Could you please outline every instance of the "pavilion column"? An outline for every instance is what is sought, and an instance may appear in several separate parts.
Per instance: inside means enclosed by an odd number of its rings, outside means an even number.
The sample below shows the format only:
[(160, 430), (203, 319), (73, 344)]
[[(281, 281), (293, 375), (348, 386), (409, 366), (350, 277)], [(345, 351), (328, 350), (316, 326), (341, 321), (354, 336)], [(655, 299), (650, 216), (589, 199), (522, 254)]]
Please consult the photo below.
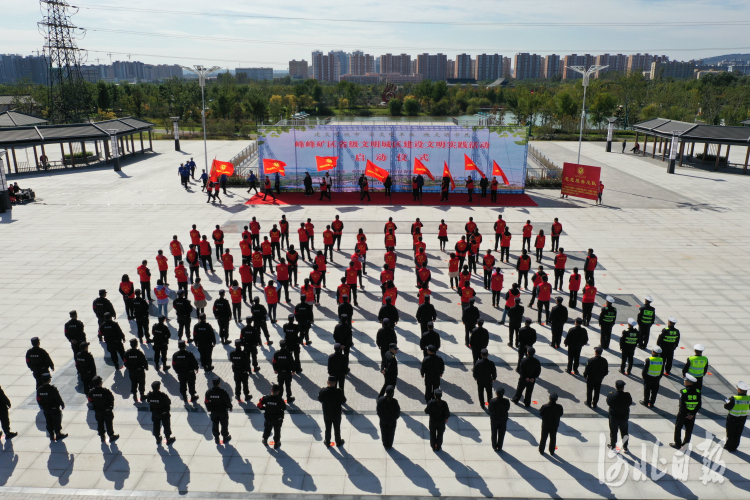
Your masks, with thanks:
[(99, 147), (98, 140), (95, 140), (94, 142), (95, 154), (97, 157), (98, 159), (99, 155)]
[(72, 146), (72, 143), (69, 142), (69, 149), (71, 157), (71, 165), (74, 169), (75, 168), (75, 164), (74, 153)]
[(12, 154), (15, 171), (16, 174), (18, 174), (18, 169), (16, 153), (14, 148), (11, 148), (11, 152)]
[(729, 154), (730, 152), (731, 145), (727, 145), (726, 152), (726, 164), (728, 168), (730, 164)]
[(64, 168), (67, 168), (65, 167), (64, 158), (65, 153), (64, 150), (64, 145), (61, 141), (60, 145), (61, 153), (61, 161), (63, 165)]
[(690, 157), (692, 158), (694, 154), (695, 144), (695, 142), (692, 142), (691, 147), (690, 153)]
[(704, 164), (708, 151), (708, 143), (704, 143), (704, 148), (701, 164)]
[(152, 133), (150, 129), (148, 131), (149, 148), (153, 153), (152, 137)]
[(662, 153), (662, 147), (664, 140), (663, 138), (659, 138), (659, 148), (658, 152)]
[(743, 169), (743, 173), (745, 174), (747, 173), (748, 163), (749, 159), (750, 161), (750, 146), (748, 146), (745, 160)]
[(656, 151), (657, 147), (657, 138), (658, 137), (654, 136), (654, 142), (652, 152), (652, 159), (655, 158)]
[(139, 136), (141, 149), (141, 153), (145, 155), (144, 146), (143, 136), (142, 132), (139, 132)]
[[(660, 153), (661, 151), (662, 153), (662, 156), (661, 161), (664, 161), (667, 149), (667, 146), (666, 141), (662, 141), (664, 142), (663, 152), (661, 150), (662, 143), (661, 145), (660, 143)], [(671, 140), (669, 143), (669, 144), (671, 148)]]
[(131, 152), (134, 156), (135, 154), (135, 149), (134, 138), (134, 134), (131, 134), (130, 136), (131, 148)]
[(88, 156), (85, 147), (85, 141), (82, 141), (81, 144), (84, 160), (87, 166), (89, 163)]
[(5, 162), (7, 166), (7, 173), (10, 174), (11, 172), (11, 165), (7, 148), (5, 150), (6, 162)]
[(715, 170), (718, 170), (719, 166), (719, 161), (721, 150), (721, 144), (717, 144), (717, 148), (715, 166)]
[(635, 144), (637, 144), (639, 139), (639, 133), (637, 130), (635, 138)]
[(33, 149), (36, 167), (38, 171), (40, 167), (40, 166), (37, 152), (36, 147), (34, 144)]
[(681, 141), (680, 146), (679, 153), (680, 157), (679, 162), (679, 166), (682, 167), (683, 163), (683, 159), (685, 147), (685, 143)]
[[(41, 149), (42, 156), (46, 157), (47, 156), (45, 150), (44, 144), (43, 143), (40, 145)], [(49, 161), (48, 158), (47, 161)]]
[(110, 162), (110, 158), (109, 141), (105, 140), (103, 140), (104, 153), (105, 159), (105, 163), (109, 163)]
[(648, 135), (646, 134), (644, 134), (644, 144), (643, 153), (642, 153), (645, 158), (646, 155), (646, 151), (648, 143)]

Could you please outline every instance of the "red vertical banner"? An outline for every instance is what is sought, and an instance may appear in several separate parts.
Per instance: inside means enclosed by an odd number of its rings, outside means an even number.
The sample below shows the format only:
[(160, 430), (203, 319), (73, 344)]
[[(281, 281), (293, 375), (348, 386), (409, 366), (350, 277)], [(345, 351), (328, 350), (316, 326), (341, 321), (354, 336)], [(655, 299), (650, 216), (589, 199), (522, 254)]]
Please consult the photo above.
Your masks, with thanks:
[(595, 200), (598, 198), (598, 187), (600, 180), (601, 167), (568, 163), (564, 163), (563, 165), (561, 194)]

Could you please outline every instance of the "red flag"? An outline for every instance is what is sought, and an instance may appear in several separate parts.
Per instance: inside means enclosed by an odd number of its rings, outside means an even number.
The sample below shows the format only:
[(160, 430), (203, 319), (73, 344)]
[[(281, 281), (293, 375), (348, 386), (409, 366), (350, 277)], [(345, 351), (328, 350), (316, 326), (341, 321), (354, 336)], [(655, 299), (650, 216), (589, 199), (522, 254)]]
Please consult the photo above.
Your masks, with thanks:
[(469, 157), (465, 153), (465, 170), (468, 171), (473, 170), (479, 172), (482, 177), (482, 178), (486, 177), (485, 175)]
[(320, 171), (330, 170), (336, 168), (338, 159), (338, 157), (326, 157), (316, 156), (317, 170)]
[(270, 159), (264, 159), (263, 162), (264, 173), (269, 174), (278, 172), (283, 176), (285, 176), (285, 169), (286, 163), (282, 161), (278, 160)]
[(509, 182), (507, 177), (504, 172), (497, 163), (493, 159), (493, 169), (492, 173), (493, 177), (498, 175), (502, 177), (503, 181), (506, 186), (509, 186)]
[(432, 180), (434, 180), (434, 177), (429, 170), (419, 159), (415, 158), (414, 168), (413, 172), (415, 175), (419, 174), (423, 174), (427, 176)]
[(385, 181), (389, 174), (387, 170), (381, 168), (376, 165), (369, 160), (366, 160), (366, 168), (364, 174), (371, 177), (376, 179), (381, 182)]
[(234, 171), (234, 167), (233, 163), (221, 161), (214, 159), (212, 165), (210, 172), (210, 176), (213, 180), (224, 174), (228, 176), (233, 175)]
[(444, 177), (449, 177), (450, 179), (451, 185), (451, 189), (455, 190), (456, 187), (455, 182), (452, 176), (448, 167), (447, 162), (444, 162), (443, 178)]

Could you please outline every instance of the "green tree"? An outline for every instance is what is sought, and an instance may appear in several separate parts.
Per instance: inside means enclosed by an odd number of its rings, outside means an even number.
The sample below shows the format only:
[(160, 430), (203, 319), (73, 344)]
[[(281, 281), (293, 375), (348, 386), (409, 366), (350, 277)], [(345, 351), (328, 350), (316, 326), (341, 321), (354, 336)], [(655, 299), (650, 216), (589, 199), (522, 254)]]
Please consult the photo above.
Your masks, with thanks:
[(611, 117), (617, 104), (617, 99), (612, 95), (606, 92), (602, 92), (595, 95), (592, 100), (588, 110), (590, 114), (590, 121), (601, 128), (602, 123), (606, 121), (608, 117)]
[(389, 116), (400, 116), (403, 104), (400, 99), (391, 99), (388, 104)]
[(420, 108), (419, 101), (415, 98), (409, 98), (404, 101), (403, 105), (403, 109), (407, 116), (417, 116), (419, 112)]

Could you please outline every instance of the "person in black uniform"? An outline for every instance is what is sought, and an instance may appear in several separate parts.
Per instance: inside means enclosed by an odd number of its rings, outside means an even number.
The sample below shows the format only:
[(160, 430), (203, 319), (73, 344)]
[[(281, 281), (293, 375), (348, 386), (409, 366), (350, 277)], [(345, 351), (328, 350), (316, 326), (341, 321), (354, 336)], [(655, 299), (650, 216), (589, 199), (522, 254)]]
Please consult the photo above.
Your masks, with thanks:
[[(509, 340), (507, 345), (511, 347), (515, 346), (518, 347), (518, 334), (523, 322), (525, 308), (521, 303), (521, 298), (517, 296), (514, 300), (515, 305), (508, 309), (509, 333)], [(514, 345), (514, 332), (516, 335), (516, 340)]]
[(423, 334), (428, 328), (428, 323), (436, 321), (437, 317), (436, 310), (432, 304), (429, 296), (424, 296), (424, 303), (419, 306), (416, 313), (416, 318), (420, 325), (420, 330)]
[(661, 352), (661, 348), (657, 346), (652, 348), (652, 356), (644, 360), (644, 364), (642, 372), (644, 391), (644, 399), (639, 403), (645, 406), (653, 408), (660, 386), (660, 380), (663, 376), (664, 370), (663, 360), (660, 356)]
[(219, 334), (220, 340), (223, 345), (230, 343), (228, 339), (229, 335), (229, 324), (232, 318), (232, 311), (230, 303), (225, 297), (225, 290), (220, 290), (219, 293), (220, 297), (214, 301), (213, 312), (219, 326)]
[[(638, 344), (639, 334), (638, 330), (634, 328), (637, 324), (636, 319), (630, 318), (628, 320), (628, 329), (623, 330), (619, 342), (622, 360), (619, 372), (625, 374), (630, 375), (633, 366), (634, 354)], [(627, 373), (625, 370), (626, 364), (627, 362)]]
[(747, 395), (750, 385), (740, 380), (736, 385), (737, 390), (737, 394), (724, 399), (724, 408), (729, 410), (726, 423), (726, 443), (724, 447), (726, 451), (733, 452), (738, 448), (746, 422), (750, 403), (750, 396)]
[(231, 399), (227, 391), (220, 387), (221, 379), (217, 377), (212, 380), (212, 387), (206, 392), (204, 401), (207, 411), (211, 413), (212, 429), (212, 433), (216, 444), (220, 444), (220, 433), (223, 440), (223, 444), (227, 444), (231, 439), (228, 429), (228, 412), (233, 411)]
[(104, 313), (104, 321), (101, 323), (99, 331), (103, 337), (107, 350), (110, 354), (111, 360), (115, 368), (119, 370), (121, 368), (119, 358), (123, 358), (124, 360), (125, 354), (124, 345), (125, 337), (118, 323), (112, 320), (110, 313)]
[(92, 404), (97, 424), (97, 430), (102, 443), (106, 442), (105, 434), (109, 436), (111, 443), (117, 440), (120, 436), (114, 433), (113, 424), (114, 415), (113, 410), (115, 401), (112, 392), (108, 389), (102, 386), (103, 382), (100, 376), (96, 376), (92, 381), (94, 387), (88, 392), (88, 401)]
[(191, 314), (194, 309), (189, 299), (186, 298), (186, 293), (183, 289), (178, 292), (178, 298), (173, 301), (173, 307), (175, 310), (177, 316), (178, 326), (178, 339), (183, 339), (183, 331), (186, 336), (188, 342), (192, 342), (191, 335)]
[(468, 348), (470, 344), (470, 335), (480, 319), (480, 314), (479, 309), (474, 305), (476, 300), (472, 297), (469, 301), (469, 305), (463, 309), (462, 315), (461, 319), (464, 325), (465, 335), (465, 344)]
[[(487, 401), (490, 401), (492, 392), (492, 386), (497, 377), (497, 371), (495, 363), (488, 358), (488, 350), (484, 347), (480, 352), (481, 358), (475, 361), (472, 374), (477, 384), (480, 405), (484, 410), (485, 402), (484, 394), (486, 393), (487, 397)], [(495, 447), (493, 440), (493, 448)]]
[(438, 388), (434, 392), (435, 398), (429, 401), (425, 409), (425, 413), (429, 415), (429, 420), (430, 442), (431, 448), (435, 451), (441, 451), (446, 424), (450, 417), (450, 413), (448, 405), (442, 398), (442, 390)]
[(188, 402), (187, 395), (188, 387), (191, 395), (191, 402), (195, 403), (199, 399), (195, 389), (196, 375), (199, 367), (196, 359), (192, 352), (186, 351), (186, 344), (184, 340), (178, 340), (178, 351), (173, 354), (172, 361), (172, 365), (177, 375), (180, 387), (180, 393), (185, 403)]
[(79, 349), (75, 357), (75, 364), (83, 386), (83, 393), (87, 396), (92, 386), (92, 381), (97, 375), (95, 360), (92, 354), (88, 350), (89, 344), (88, 342), (79, 343)]
[(145, 400), (149, 405), (151, 413), (153, 426), (153, 434), (156, 439), (157, 444), (161, 444), (162, 438), (160, 432), (163, 425), (165, 435), (167, 439), (167, 445), (174, 443), (177, 439), (171, 436), (171, 429), (170, 414), (171, 400), (168, 395), (160, 391), (161, 382), (155, 381), (151, 383), (152, 390), (146, 395)]
[(536, 380), (541, 373), (541, 365), (538, 359), (534, 358), (535, 350), (533, 347), (526, 350), (526, 357), (516, 369), (519, 374), (519, 379), (515, 395), (512, 400), (517, 405), (525, 391), (524, 404), (525, 408), (530, 406), (533, 392)]
[(391, 325), (389, 318), (383, 318), (381, 327), (376, 334), (376, 344), (381, 352), (381, 361), (385, 359), (385, 356), (391, 345), (397, 343), (397, 337), (395, 332)]
[(670, 316), (668, 319), (668, 323), (667, 327), (663, 329), (657, 340), (657, 345), (662, 348), (662, 358), (664, 359), (665, 367), (665, 375), (670, 376), (675, 350), (679, 346), (680, 336), (679, 330), (675, 328), (677, 322), (676, 318)]
[(349, 301), (349, 295), (342, 295), (342, 303), (338, 305), (337, 313), (340, 320), (345, 314), (349, 319), (353, 318), (353, 311), (354, 313), (353, 307)]
[(428, 355), (424, 358), (421, 365), (420, 372), (425, 384), (425, 400), (428, 404), (434, 397), (434, 391), (440, 387), (441, 379), (445, 370), (445, 365), (443, 359), (436, 354), (437, 350), (435, 346), (431, 345), (427, 346)]
[(397, 422), (400, 417), (400, 406), (398, 402), (394, 397), (394, 386), (386, 386), (385, 395), (378, 397), (376, 409), (379, 421), (382, 442), (385, 449), (392, 449)]
[(149, 316), (150, 304), (145, 298), (141, 297), (141, 290), (135, 290), (136, 297), (133, 300), (133, 309), (136, 322), (137, 331), (137, 335), (140, 341), (143, 342), (144, 336), (150, 343), (149, 331), (148, 333), (149, 321)]
[(510, 405), (510, 401), (504, 397), (505, 389), (499, 388), (495, 390), (496, 397), (489, 401), (488, 412), (490, 416), (491, 430), (491, 442), (492, 446), (495, 451), (502, 451), (507, 424)]
[(562, 341), (562, 337), (564, 326), (568, 319), (568, 309), (563, 304), (563, 297), (558, 296), (555, 300), (556, 305), (552, 307), (550, 314), (549, 323), (551, 331), (551, 339), (550, 346), (558, 350)]
[[(399, 312), (397, 308), (392, 304), (392, 299), (389, 295), (386, 299), (386, 303), (380, 308), (378, 315), (378, 320), (381, 324), (385, 325), (385, 320), (388, 319), (389, 321), (389, 325), (394, 329), (400, 318)], [(352, 287), (352, 291), (357, 288)]]
[(77, 319), (77, 312), (74, 310), (69, 313), (71, 319), (65, 324), (64, 329), (65, 336), (69, 340), (73, 353), (74, 359), (82, 343), (86, 342), (86, 336), (84, 330), (84, 324)]
[(427, 357), (427, 346), (432, 345), (439, 350), (441, 347), (441, 338), (439, 333), (434, 328), (434, 324), (431, 320), (427, 325), (427, 329), (422, 335), (420, 339), (420, 348), (423, 353), (423, 357)]
[(287, 396), (287, 402), (292, 403), (295, 399), (292, 395), (291, 385), (292, 377), (295, 373), (294, 361), (292, 354), (287, 348), (287, 341), (282, 339), (279, 343), (279, 350), (275, 351), (273, 356), (272, 363), (274, 373), (277, 374), (277, 382), (280, 388), (279, 392), (279, 396), (283, 398), (284, 392), (284, 386), (286, 386)]
[(116, 313), (114, 308), (112, 304), (106, 297), (107, 293), (105, 289), (99, 289), (99, 297), (94, 300), (92, 305), (94, 313), (97, 317), (99, 326), (103, 323), (105, 313), (110, 313), (111, 317), (116, 317)]
[[(9, 410), (11, 407), (11, 403), (9, 399), (5, 394), (1, 387), (0, 390), (0, 423), (2, 430), (5, 434), (6, 440), (10, 440), (19, 434), (10, 430)], [(4, 434), (0, 431), (0, 437)]]
[[(702, 399), (701, 390), (696, 384), (697, 378), (690, 374), (685, 374), (684, 381), (685, 388), (680, 391), (679, 408), (675, 423), (674, 438), (674, 442), (670, 443), (670, 446), (676, 449), (680, 449), (690, 442), (697, 415), (701, 407)], [(682, 435), (682, 430), (684, 426), (685, 432), (684, 438)]]
[(594, 348), (595, 352), (595, 356), (588, 359), (584, 371), (583, 376), (586, 381), (586, 398), (585, 405), (596, 409), (599, 398), (602, 381), (608, 373), (608, 363), (606, 359), (602, 357), (603, 348), (600, 345)]
[(390, 386), (396, 387), (398, 380), (398, 362), (396, 355), (398, 352), (398, 348), (396, 343), (391, 343), (389, 346), (389, 350), (384, 353), (381, 365), (381, 372), (384, 376), (384, 384), (379, 393), (379, 397), (383, 396), (387, 387)]
[(520, 364), (525, 357), (528, 348), (533, 347), (537, 340), (537, 333), (535, 329), (531, 327), (532, 321), (529, 317), (524, 318), (524, 327), (519, 329), (517, 340), (518, 352), (518, 362), (517, 366), (520, 366)]
[(300, 302), (295, 307), (294, 314), (299, 326), (300, 332), (300, 340), (304, 339), (306, 345), (310, 345), (312, 343), (309, 339), (309, 331), (314, 320), (313, 306), (306, 302), (304, 293), (303, 295), (302, 293)]
[(563, 414), (563, 407), (557, 403), (558, 397), (557, 393), (552, 392), (549, 397), (549, 402), (541, 407), (539, 412), (542, 419), (542, 430), (539, 446), (539, 453), (543, 455), (548, 436), (550, 441), (549, 448), (550, 455), (555, 455), (556, 439), (557, 432), (561, 418)]
[(570, 374), (571, 372), (577, 375), (579, 374), (578, 368), (580, 360), (581, 349), (588, 343), (588, 337), (587, 330), (581, 326), (584, 320), (580, 317), (575, 319), (575, 326), (568, 331), (565, 339), (564, 344), (568, 349), (568, 362), (566, 372)]
[(156, 370), (159, 370), (159, 362), (161, 359), (164, 371), (168, 371), (169, 367), (167, 363), (167, 355), (169, 339), (171, 338), (171, 333), (169, 327), (165, 324), (166, 316), (160, 315), (156, 324), (152, 328), (153, 341), (152, 346), (154, 353), (154, 362)]
[(614, 298), (610, 296), (606, 296), (606, 304), (603, 306), (599, 315), (598, 321), (600, 328), (600, 344), (604, 350), (609, 349), (612, 330), (616, 322), (617, 316), (617, 309), (612, 305), (614, 302)]
[(194, 326), (193, 334), (195, 345), (198, 349), (200, 357), (200, 362), (205, 372), (213, 371), (214, 367), (212, 364), (212, 353), (216, 343), (216, 335), (212, 326), (206, 322), (206, 318), (205, 314), (201, 314), (198, 323)]
[(617, 440), (617, 434), (619, 429), (622, 441), (622, 448), (624, 452), (628, 452), (628, 443), (629, 439), (628, 432), (628, 426), (630, 407), (633, 403), (632, 397), (629, 392), (624, 392), (625, 382), (619, 379), (615, 384), (616, 390), (611, 392), (607, 396), (606, 401), (609, 408), (608, 412), (610, 435), (610, 444), (607, 446), (611, 449), (615, 449)]
[(62, 410), (66, 407), (57, 388), (51, 384), (51, 375), (45, 372), (41, 377), (42, 385), (37, 388), (37, 401), (44, 414), (46, 422), (46, 428), (51, 442), (63, 439), (69, 435), (62, 432)]
[[(333, 334), (333, 341), (341, 346), (344, 356), (348, 359), (350, 350), (353, 346), (353, 335), (349, 314), (342, 314), (338, 323), (334, 329)], [(340, 380), (339, 387), (343, 388), (343, 382)]]
[(281, 429), (284, 417), (284, 412), (287, 407), (285, 401), (280, 393), (282, 389), (279, 384), (273, 384), (271, 395), (263, 396), (256, 406), (264, 412), (264, 430), (262, 439), (262, 443), (268, 447), (268, 438), (273, 430), (274, 449), (278, 449), (281, 445)]
[(656, 318), (654, 306), (652, 306), (653, 300), (651, 296), (647, 295), (644, 300), (644, 305), (639, 308), (639, 312), (636, 318), (639, 328), (640, 335), (639, 340), (639, 347), (645, 350), (649, 342), (650, 330)]
[(301, 342), (299, 325), (294, 323), (295, 318), (293, 314), (289, 314), (287, 323), (283, 325), (284, 339), (286, 342), (286, 348), (292, 353), (294, 360), (294, 371), (298, 373), (302, 372), (302, 369), (300, 359)]
[(148, 369), (147, 359), (142, 351), (138, 349), (138, 341), (131, 338), (130, 343), (131, 348), (125, 353), (124, 360), (124, 364), (128, 371), (131, 382), (131, 390), (135, 403), (139, 402), (138, 396), (139, 391), (142, 400), (145, 395), (145, 383), (146, 377), (145, 373)]
[(40, 347), (40, 339), (34, 336), (31, 340), (32, 348), (29, 349), (26, 354), (26, 364), (31, 371), (36, 381), (36, 387), (39, 388), (43, 382), (43, 374), (54, 371), (54, 364), (46, 350)]
[(343, 393), (346, 376), (350, 372), (349, 363), (349, 357), (341, 351), (343, 347), (339, 342), (334, 345), (334, 354), (329, 355), (327, 364), (328, 374), (331, 377), (335, 377), (338, 387)]
[(245, 352), (251, 357), (254, 370), (256, 372), (260, 371), (257, 358), (258, 350), (258, 346), (261, 345), (261, 341), (258, 328), (253, 325), (253, 319), (251, 315), (246, 318), (246, 325), (241, 329), (240, 338)]
[(477, 326), (472, 331), (469, 340), (469, 345), (471, 349), (472, 353), (473, 362), (476, 362), (481, 356), (481, 351), (489, 346), (489, 331), (483, 327), (484, 320), (480, 319), (477, 321)]
[(249, 401), (252, 397), (249, 392), (248, 381), (251, 368), (250, 361), (250, 357), (248, 352), (242, 348), (242, 340), (238, 338), (235, 342), (235, 349), (228, 354), (228, 358), (232, 364), (232, 369), (234, 378), (235, 386), (234, 394), (236, 399), (241, 402), (241, 395), (244, 389), (245, 400)]
[(342, 389), (336, 387), (337, 379), (335, 376), (328, 376), (327, 387), (320, 390), (318, 396), (318, 401), (322, 403), (322, 407), (325, 427), (325, 432), (324, 443), (327, 447), (331, 447), (331, 427), (333, 427), (336, 446), (344, 446), (345, 440), (341, 438), (340, 428), (342, 412), (342, 405), (346, 402), (346, 398)]
[(266, 322), (268, 313), (266, 307), (260, 303), (260, 297), (255, 297), (250, 309), (253, 319), (253, 324), (263, 332), (268, 346), (272, 345), (273, 343), (270, 338)]

